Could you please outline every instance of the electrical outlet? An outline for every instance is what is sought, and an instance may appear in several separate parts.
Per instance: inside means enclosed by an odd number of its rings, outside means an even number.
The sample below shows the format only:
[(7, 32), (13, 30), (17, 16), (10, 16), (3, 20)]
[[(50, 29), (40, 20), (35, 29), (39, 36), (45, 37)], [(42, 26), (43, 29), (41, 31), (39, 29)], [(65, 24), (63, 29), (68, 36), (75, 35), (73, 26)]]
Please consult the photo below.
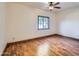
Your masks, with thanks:
[(12, 37), (12, 40), (15, 40), (15, 37)]

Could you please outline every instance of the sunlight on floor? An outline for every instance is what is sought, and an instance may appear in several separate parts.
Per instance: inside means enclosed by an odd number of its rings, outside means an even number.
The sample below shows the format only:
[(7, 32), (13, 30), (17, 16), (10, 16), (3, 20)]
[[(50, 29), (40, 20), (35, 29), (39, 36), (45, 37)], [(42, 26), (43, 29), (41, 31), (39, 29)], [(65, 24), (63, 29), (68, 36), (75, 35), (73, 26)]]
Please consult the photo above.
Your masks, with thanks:
[(49, 44), (47, 43), (45, 43), (41, 45), (38, 47), (37, 55), (40, 56), (44, 56), (48, 55), (49, 48)]

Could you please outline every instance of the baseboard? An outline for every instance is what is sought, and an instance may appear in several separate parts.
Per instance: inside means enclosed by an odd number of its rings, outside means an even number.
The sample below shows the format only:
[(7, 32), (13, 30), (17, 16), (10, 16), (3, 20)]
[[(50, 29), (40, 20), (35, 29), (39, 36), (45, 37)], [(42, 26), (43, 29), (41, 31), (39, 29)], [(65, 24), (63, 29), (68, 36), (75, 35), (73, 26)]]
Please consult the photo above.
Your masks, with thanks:
[(9, 44), (18, 43), (28, 41), (38, 39), (49, 37), (56, 35), (58, 34), (52, 34), (50, 35), (49, 35), (38, 37), (33, 38), (29, 39), (26, 40), (26, 39), (19, 41), (7, 43)]
[(8, 44), (7, 42), (2, 52), (1, 56), (3, 56), (3, 52), (5, 52), (6, 47), (7, 49), (7, 44)]
[(72, 39), (79, 40), (79, 39), (72, 37), (59, 34), (55, 34), (61, 36)]

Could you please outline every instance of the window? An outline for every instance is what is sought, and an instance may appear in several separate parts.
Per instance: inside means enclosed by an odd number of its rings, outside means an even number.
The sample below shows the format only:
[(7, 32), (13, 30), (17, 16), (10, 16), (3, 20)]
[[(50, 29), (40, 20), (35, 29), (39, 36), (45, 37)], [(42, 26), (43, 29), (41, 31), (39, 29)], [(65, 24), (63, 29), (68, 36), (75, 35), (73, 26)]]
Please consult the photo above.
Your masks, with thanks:
[(43, 16), (38, 16), (38, 30), (45, 30), (49, 29), (49, 17)]

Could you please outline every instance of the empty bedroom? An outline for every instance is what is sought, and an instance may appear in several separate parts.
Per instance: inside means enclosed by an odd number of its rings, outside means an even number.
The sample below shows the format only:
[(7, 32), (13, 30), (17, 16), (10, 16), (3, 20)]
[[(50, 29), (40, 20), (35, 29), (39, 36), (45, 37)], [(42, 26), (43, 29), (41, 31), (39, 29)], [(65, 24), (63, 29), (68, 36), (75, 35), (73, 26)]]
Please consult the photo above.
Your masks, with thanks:
[(79, 2), (0, 2), (0, 55), (3, 56), (79, 56)]

